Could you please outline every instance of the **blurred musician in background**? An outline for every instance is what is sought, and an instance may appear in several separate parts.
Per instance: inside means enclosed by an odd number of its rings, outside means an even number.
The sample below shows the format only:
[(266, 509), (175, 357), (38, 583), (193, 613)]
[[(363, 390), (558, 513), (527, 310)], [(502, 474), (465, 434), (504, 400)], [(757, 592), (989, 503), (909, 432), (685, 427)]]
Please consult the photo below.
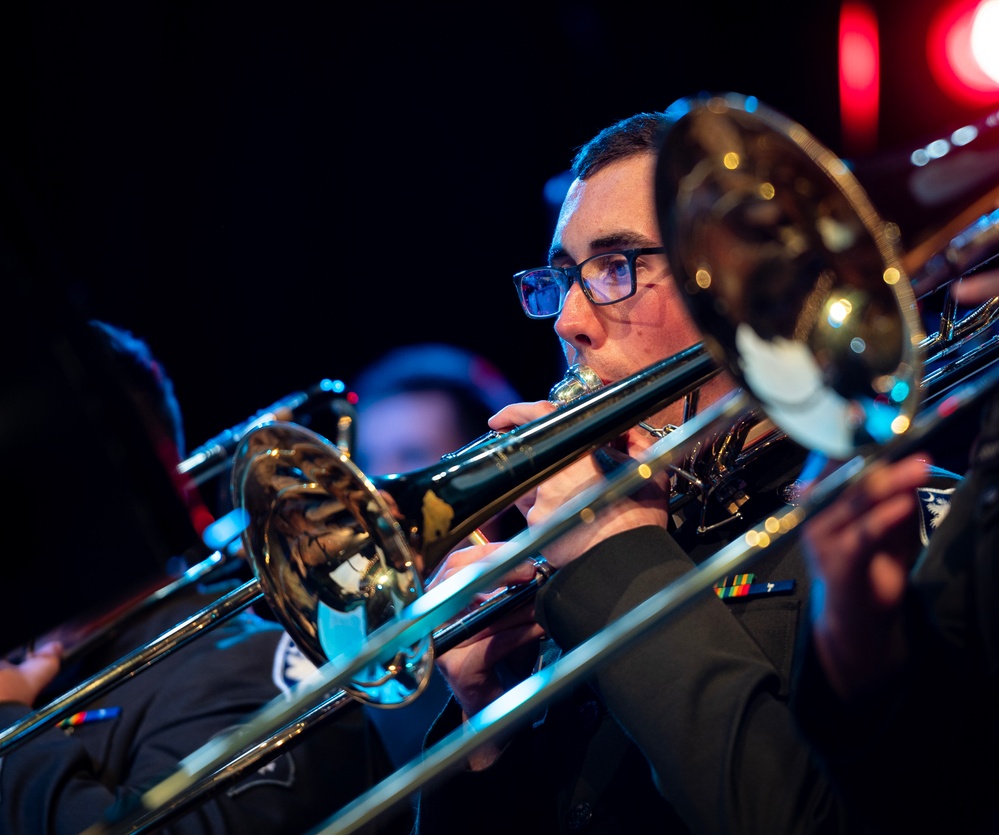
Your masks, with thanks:
[[(746, 585), (747, 595), (706, 595), (597, 669), (592, 682), (554, 700), (530, 725), (474, 749), (462, 770), (421, 791), (417, 830), (428, 835), (456, 832), (605, 832), (646, 831), (651, 820), (659, 832), (766, 833), (857, 832), (802, 739), (789, 706), (795, 636), (808, 603), (809, 583), (802, 548), (779, 546), (753, 564), (754, 576), (725, 578), (725, 585)], [(642, 113), (611, 126), (581, 148), (573, 162), (574, 179), (563, 202), (546, 266), (515, 277), (525, 312), (532, 318), (552, 318), (568, 364), (586, 363), (606, 382), (622, 379), (701, 340), (668, 270), (654, 204), (653, 179), (665, 113)], [(738, 501), (743, 513), (703, 534), (699, 510), (671, 514), (667, 498), (676, 487), (665, 474), (542, 552), (557, 571), (538, 594), (534, 605), (513, 613), (437, 659), (454, 695), (428, 736), (428, 746), (454, 729), (560, 651), (569, 651), (654, 592), (691, 571), (704, 558), (789, 498), (804, 456), (789, 440), (773, 474), (762, 484), (746, 483)], [(683, 418), (680, 402), (668, 406), (616, 442), (560, 471), (517, 503), (530, 525), (541, 523), (583, 490), (601, 482), (609, 466), (648, 447)], [(555, 407), (546, 402), (511, 404), (489, 422), (502, 431), (540, 417)], [(435, 583), (496, 549), (495, 543), (453, 551), (440, 566)], [(700, 388), (700, 406), (708, 406), (733, 388), (732, 380), (719, 374)], [(920, 542), (914, 513), (904, 534), (912, 552)], [(532, 569), (527, 563), (504, 578), (511, 583), (529, 580)]]
[[(141, 792), (173, 770), (184, 757), (280, 695), (314, 669), (278, 624), (243, 611), (87, 705), (83, 711), (5, 754), (0, 761), (0, 831), (14, 833), (77, 833), (99, 820), (108, 810), (126, 808)], [(390, 771), (391, 765), (378, 736), (358, 704), (350, 704), (298, 746), (213, 795), (169, 824), (166, 831), (189, 833), (296, 833), (314, 825)], [(41, 705), (218, 600), (234, 584), (218, 581), (210, 586), (192, 585), (146, 608), (69, 669), (59, 671), (62, 647), (57, 641), (41, 645), (20, 663), (0, 662), (0, 726), (8, 727)], [(185, 451), (181, 415), (169, 377), (143, 341), (127, 331), (104, 323), (91, 323), (113, 357), (108, 372), (119, 374), (150, 434), (164, 466), (174, 475)], [(372, 832), (407, 833), (413, 816), (405, 810), (377, 822)], [(177, 484), (199, 530), (204, 527), (207, 513), (196, 492)], [(53, 547), (72, 547), (72, 532), (51, 531)]]
[[(992, 794), (999, 775), (994, 753), (999, 736), (995, 707), (999, 680), (999, 623), (996, 613), (999, 501), (999, 397), (992, 392), (980, 409), (981, 430), (970, 456), (968, 475), (954, 493), (945, 518), (916, 562), (893, 534), (898, 521), (911, 511), (913, 495), (909, 487), (919, 482), (926, 468), (924, 453), (874, 468), (835, 505), (814, 517), (804, 529), (810, 561), (822, 594), (816, 596), (792, 706), (833, 781), (845, 799), (876, 832), (950, 831), (966, 833), (999, 832), (999, 817)], [(962, 304), (975, 305), (999, 295), (999, 270), (961, 280), (951, 291)]]
[[(390, 351), (360, 371), (351, 388), (357, 396), (357, 430), (352, 459), (367, 476), (410, 472), (440, 462), (441, 458), (478, 438), (487, 427), (487, 421), (509, 403), (519, 400), (519, 395), (493, 362), (460, 346), (442, 343), (420, 343), (401, 346)], [(439, 673), (434, 671), (426, 690), (408, 706), (389, 710), (365, 707), (373, 723), (378, 727), (396, 766), (404, 765), (420, 752), (426, 731), (447, 700), (449, 692)], [(522, 529), (524, 521), (512, 506), (482, 527), (481, 533), (491, 540), (502, 540)]]
[(416, 343), (395, 347), (361, 370), (351, 386), (358, 398), (357, 411), (364, 419), (358, 429), (355, 460), (364, 472), (376, 475), (407, 472), (429, 465), (481, 435), (488, 419), (519, 395), (492, 361), (459, 346), (443, 343)]

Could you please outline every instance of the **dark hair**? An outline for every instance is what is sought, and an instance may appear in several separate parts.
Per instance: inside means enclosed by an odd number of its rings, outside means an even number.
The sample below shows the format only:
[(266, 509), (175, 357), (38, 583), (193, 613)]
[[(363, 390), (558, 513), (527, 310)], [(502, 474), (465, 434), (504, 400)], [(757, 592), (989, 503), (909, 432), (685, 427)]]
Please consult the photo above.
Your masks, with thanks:
[(658, 152), (664, 133), (676, 119), (665, 112), (642, 112), (623, 119), (605, 128), (579, 148), (572, 161), (571, 170), (573, 177), (584, 180), (614, 162), (641, 153)]
[(174, 390), (172, 381), (159, 361), (154, 357), (148, 344), (129, 331), (99, 320), (90, 320), (89, 324), (111, 355), (114, 367), (121, 376), (121, 382), (135, 401), (144, 416), (151, 417), (155, 425), (147, 427), (150, 431), (165, 432), (175, 446), (179, 460), (185, 455), (185, 439), (180, 408)]

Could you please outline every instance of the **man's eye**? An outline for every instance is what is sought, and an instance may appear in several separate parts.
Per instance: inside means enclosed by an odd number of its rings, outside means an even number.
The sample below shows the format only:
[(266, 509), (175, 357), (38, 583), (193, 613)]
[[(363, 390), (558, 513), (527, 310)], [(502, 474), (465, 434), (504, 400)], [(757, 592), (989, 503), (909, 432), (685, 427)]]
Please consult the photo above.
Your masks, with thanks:
[(626, 282), (630, 280), (630, 272), (627, 258), (622, 256), (616, 255), (607, 258), (600, 263), (600, 274), (603, 281)]

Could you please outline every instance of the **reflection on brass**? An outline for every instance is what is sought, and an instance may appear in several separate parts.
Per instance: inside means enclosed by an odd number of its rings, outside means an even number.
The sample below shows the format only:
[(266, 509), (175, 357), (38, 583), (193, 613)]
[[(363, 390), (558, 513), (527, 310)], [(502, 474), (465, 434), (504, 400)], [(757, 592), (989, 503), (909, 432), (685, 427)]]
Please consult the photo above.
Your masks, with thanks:
[[(244, 547), (269, 603), (302, 651), (318, 666), (341, 652), (335, 642), (343, 638), (358, 646), (372, 632), (393, 618), (423, 591), (415, 560), (396, 518), (398, 512), (337, 446), (296, 424), (271, 423), (248, 434), (237, 451), (232, 472), (232, 493), (249, 516), (250, 524), (242, 534)], [(434, 657), (428, 640), (422, 641), (355, 681), (352, 696), (377, 703), (399, 703), (421, 692), (429, 677)]]
[(424, 535), (427, 541), (433, 541), (439, 539), (449, 532), (455, 514), (452, 506), (442, 500), (432, 491), (428, 490), (424, 495), (422, 504), (424, 528)]
[[(890, 439), (900, 424), (895, 418), (914, 414), (918, 387), (916, 347), (924, 334), (894, 241), (847, 167), (800, 126), (751, 98), (730, 94), (690, 98), (667, 133), (656, 171), (657, 211), (668, 258), (691, 314), (717, 359), (733, 373), (773, 420), (802, 445), (842, 458)], [(901, 277), (895, 284), (885, 283), (887, 273)]]

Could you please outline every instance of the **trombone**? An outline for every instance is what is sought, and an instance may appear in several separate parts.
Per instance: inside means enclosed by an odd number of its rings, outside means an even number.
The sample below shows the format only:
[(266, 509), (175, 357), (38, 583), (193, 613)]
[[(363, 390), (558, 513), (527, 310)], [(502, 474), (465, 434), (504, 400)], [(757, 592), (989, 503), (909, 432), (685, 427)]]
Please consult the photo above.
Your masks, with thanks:
[[(144, 795), (137, 817), (156, 815), (239, 750), (245, 750), (276, 727), (289, 726), (316, 697), (374, 667), (390, 672), (405, 663), (403, 648), (424, 640), (430, 628), (460, 613), (473, 593), (489, 587), (511, 566), (542, 549), (575, 524), (582, 524), (682, 455), (705, 434), (725, 425), (754, 401), (784, 430), (803, 445), (848, 462), (818, 486), (804, 504), (763, 522), (695, 570), (489, 706), (463, 728), (341, 811), (329, 824), (339, 832), (351, 831), (461, 759), (469, 750), (520, 721), (529, 712), (725, 575), (800, 527), (800, 523), (860, 476), (876, 454), (895, 456), (925, 439), (946, 415), (971, 407), (993, 388), (995, 374), (947, 395), (935, 409), (920, 411), (924, 339), (913, 290), (890, 233), (845, 165), (798, 125), (752, 99), (732, 94), (681, 100), (660, 157), (656, 185), (663, 237), (675, 276), (687, 292), (692, 314), (705, 335), (705, 347), (742, 382), (743, 393), (733, 394), (684, 424), (599, 488), (587, 492), (546, 523), (521, 534), (482, 561), (399, 607), (361, 642), (340, 652), (329, 642), (323, 648), (330, 661), (293, 691), (291, 701), (271, 703), (231, 736), (211, 742), (180, 764), (179, 770)], [(260, 484), (252, 477), (240, 487), (252, 521), (247, 546), (293, 565), (294, 540), (271, 534), (285, 496), (272, 480)], [(276, 425), (281, 445), (268, 438), (246, 461), (291, 458), (282, 451), (307, 438)], [(516, 433), (486, 454), (503, 478), (506, 454), (521, 451), (532, 435)], [(328, 462), (317, 458), (305, 463), (318, 487)], [(370, 522), (391, 528), (398, 515), (380, 510)], [(978, 265), (959, 261), (950, 266), (950, 281)], [(641, 374), (614, 387), (616, 393), (646, 382)], [(123, 832), (121, 818), (91, 832)], [(588, 410), (601, 392), (580, 399), (575, 409)], [(987, 350), (981, 368), (995, 361)]]
[[(633, 377), (630, 385), (618, 384), (591, 395), (584, 392), (595, 385), (585, 369), (574, 368), (552, 389), (551, 399), (564, 403), (559, 411), (505, 435), (489, 438), (423, 470), (368, 479), (353, 465), (343, 443), (333, 443), (300, 425), (271, 419), (283, 415), (276, 406), (218, 437), (228, 440), (238, 435), (231, 475), (234, 487), (270, 491), (275, 483), (266, 467), (278, 461), (279, 477), (293, 482), (282, 494), (288, 509), (295, 501), (327, 513), (326, 493), (301, 480), (305, 472), (341, 482), (339, 489), (348, 503), (350, 490), (367, 490), (385, 516), (383, 521), (368, 508), (351, 505), (356, 516), (343, 520), (338, 530), (373, 534), (371, 546), (389, 557), (375, 565), (402, 577), (410, 596), (418, 594), (422, 571), (414, 552), (426, 563), (434, 563), (500, 509), (566, 463), (594, 449), (649, 414), (663, 402), (686, 396), (720, 371), (702, 346), (696, 346)], [(267, 510), (249, 514), (251, 526), (243, 538), (255, 538), (247, 551), (254, 577), (164, 633), (0, 732), (0, 755), (7, 753), (186, 644), (263, 597), (304, 652), (318, 666), (326, 663), (328, 655), (318, 639), (319, 596), (309, 576), (294, 574), (275, 548)], [(353, 697), (378, 705), (397, 706), (416, 698), (429, 677), (430, 649), (425, 645), (413, 659), (406, 686), (379, 694), (377, 688), (347, 687)], [(182, 466), (189, 474), (217, 467), (220, 440), (203, 445)], [(372, 608), (392, 617), (394, 591), (376, 582), (364, 591)], [(212, 566), (223, 557), (218, 552), (199, 565)], [(357, 554), (343, 552), (344, 565)], [(331, 518), (323, 519), (324, 530), (331, 528)], [(301, 395), (292, 395), (300, 409)]]

